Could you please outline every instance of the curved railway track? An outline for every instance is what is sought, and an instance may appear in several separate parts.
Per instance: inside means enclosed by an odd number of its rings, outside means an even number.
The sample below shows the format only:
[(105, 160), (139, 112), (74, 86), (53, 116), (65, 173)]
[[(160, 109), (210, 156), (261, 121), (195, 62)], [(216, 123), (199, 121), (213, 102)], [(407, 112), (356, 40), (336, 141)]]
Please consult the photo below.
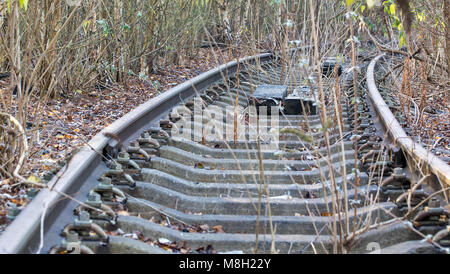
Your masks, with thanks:
[[(368, 76), (359, 75), (357, 100), (353, 99), (352, 80), (350, 73), (343, 73), (337, 80), (332, 76), (324, 78), (324, 88), (330, 95), (326, 97), (328, 121), (322, 124), (320, 115), (287, 115), (283, 113), (259, 120), (256, 127), (267, 134), (259, 138), (255, 127), (244, 133), (239, 140), (232, 130), (231, 141), (224, 141), (225, 132), (216, 132), (207, 136), (202, 132), (189, 132), (179, 126), (186, 121), (198, 127), (222, 125), (238, 106), (240, 110), (232, 126), (252, 124), (255, 113), (245, 112), (255, 90), (260, 85), (286, 85), (289, 94), (306, 82), (298, 66), (284, 67), (270, 54), (262, 54), (220, 66), (170, 90), (140, 106), (99, 133), (48, 183), (50, 187), (41, 191), (0, 237), (0, 251), (4, 253), (29, 253), (39, 251), (45, 253), (213, 253), (331, 253), (344, 250), (353, 253), (383, 252), (388, 253), (433, 253), (448, 252), (449, 213), (445, 207), (450, 181), (449, 166), (413, 142), (406, 135), (380, 96), (374, 78), (374, 69), (381, 56), (361, 66)], [(331, 92), (338, 82), (342, 95), (337, 103)], [(275, 146), (265, 147), (274, 135), (280, 134)], [(317, 90), (313, 80), (304, 90)], [(196, 115), (195, 102), (201, 102), (200, 115)], [(184, 138), (174, 135), (175, 129), (185, 134)], [(73, 199), (61, 197), (62, 192), (70, 195)], [(336, 116), (336, 108), (341, 110), (343, 116)], [(296, 50), (291, 57), (298, 63)], [(428, 242), (420, 241), (428, 235)]]

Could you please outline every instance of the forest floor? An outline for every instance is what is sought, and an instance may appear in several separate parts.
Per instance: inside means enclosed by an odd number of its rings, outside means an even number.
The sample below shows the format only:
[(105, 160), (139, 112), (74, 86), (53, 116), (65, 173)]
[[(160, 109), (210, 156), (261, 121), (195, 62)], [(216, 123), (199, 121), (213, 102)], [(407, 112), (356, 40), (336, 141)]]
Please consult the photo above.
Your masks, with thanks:
[(426, 148), (438, 156), (445, 162), (450, 163), (450, 81), (438, 73), (426, 74), (421, 66), (411, 66), (410, 76), (409, 80), (402, 79), (403, 69), (400, 65), (404, 63), (403, 59), (393, 59), (390, 65), (392, 67), (402, 68), (396, 71), (388, 77), (386, 82), (378, 83), (378, 87), (389, 91), (389, 96), (399, 105), (390, 109), (395, 113), (406, 122), (405, 127), (406, 132), (418, 143), (422, 144)]
[[(39, 96), (32, 96), (28, 108), (29, 121), (39, 121), (37, 127), (31, 124), (27, 125), (29, 130), (35, 128), (33, 142), (29, 145), (30, 149), (28, 158), (23, 167), (21, 174), (25, 177), (36, 181), (42, 178), (49, 179), (62, 167), (73, 152), (84, 145), (95, 135), (111, 123), (131, 111), (139, 105), (173, 87), (221, 64), (234, 60), (240, 56), (225, 49), (215, 48), (199, 48), (195, 59), (185, 58), (183, 65), (170, 65), (161, 69), (156, 73), (148, 75), (148, 80), (143, 80), (136, 76), (130, 76), (127, 87), (116, 85), (110, 88), (100, 90), (94, 88), (84, 91), (77, 90), (56, 99), (51, 99), (45, 104), (39, 104)], [(0, 234), (9, 222), (7, 218), (8, 209), (12, 204), (23, 209), (30, 200), (28, 187), (11, 187), (10, 179), (0, 180)], [(9, 92), (9, 79), (0, 79), (0, 92)]]

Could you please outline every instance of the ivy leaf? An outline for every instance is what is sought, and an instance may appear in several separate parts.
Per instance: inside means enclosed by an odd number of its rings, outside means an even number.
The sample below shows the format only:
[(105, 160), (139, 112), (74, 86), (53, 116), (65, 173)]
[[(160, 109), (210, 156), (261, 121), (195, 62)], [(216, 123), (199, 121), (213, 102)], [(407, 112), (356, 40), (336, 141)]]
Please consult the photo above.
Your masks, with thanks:
[(107, 22), (104, 20), (97, 20), (97, 23), (102, 27), (104, 36), (107, 37), (109, 34), (109, 30)]
[(127, 24), (125, 23), (122, 27), (122, 31), (126, 31), (130, 30), (131, 27)]
[(391, 15), (395, 15), (395, 11), (396, 13), (395, 8), (395, 4), (391, 4), (389, 10), (389, 11)]
[(349, 7), (353, 4), (355, 0), (346, 0), (346, 5)]
[(85, 32), (86, 35), (87, 33), (87, 26), (89, 25), (90, 21), (91, 20), (85, 20), (82, 24), (84, 32)]
[(425, 17), (422, 11), (421, 13), (417, 13), (416, 15), (417, 19), (421, 22), (424, 20)]
[(400, 48), (405, 45), (406, 45), (405, 38), (404, 34), (402, 33), (401, 33), (399, 42), (399, 46)]
[(19, 0), (20, 6), (20, 8), (23, 8), (26, 12), (27, 10), (28, 4), (28, 0)]

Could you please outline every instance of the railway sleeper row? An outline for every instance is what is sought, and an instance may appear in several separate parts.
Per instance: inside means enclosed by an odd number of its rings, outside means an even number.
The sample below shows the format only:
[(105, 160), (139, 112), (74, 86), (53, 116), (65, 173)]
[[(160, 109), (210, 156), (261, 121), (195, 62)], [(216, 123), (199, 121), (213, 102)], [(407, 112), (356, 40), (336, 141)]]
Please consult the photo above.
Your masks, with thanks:
[[(412, 253), (433, 253), (448, 252), (449, 240), (448, 212), (422, 188), (411, 190), (411, 180), (401, 151), (384, 140), (368, 101), (364, 86), (359, 85), (355, 101), (350, 78), (346, 74), (340, 81), (342, 88), (342, 131), (340, 133), (332, 104), (327, 109), (327, 115), (335, 120), (323, 130), (319, 115), (286, 115), (280, 112), (278, 124), (272, 127), (270, 118), (261, 120), (261, 129), (274, 129), (279, 131), (289, 127), (305, 134), (300, 135), (291, 130), (282, 134), (276, 148), (265, 146), (273, 139), (261, 140), (249, 130), (241, 135), (244, 139), (225, 141), (225, 134), (219, 130), (207, 138), (202, 133), (187, 131), (183, 137), (173, 135), (174, 128), (183, 134), (178, 126), (182, 120), (198, 127), (211, 122), (220, 128), (226, 120), (227, 109), (239, 109), (241, 124), (257, 116), (245, 112), (258, 85), (286, 85), (289, 93), (305, 81), (299, 75), (296, 80), (288, 79), (295, 73), (289, 73), (287, 78), (280, 80), (281, 67), (276, 61), (263, 64), (261, 68), (250, 67), (236, 75), (198, 92), (195, 97), (177, 106), (156, 125), (152, 125), (128, 146), (110, 146), (105, 151), (110, 169), (99, 178), (99, 185), (90, 192), (85, 203), (74, 210), (75, 220), (62, 230), (63, 242), (51, 249), (50, 253), (215, 253), (270, 253), (330, 253), (336, 250), (336, 239), (342, 240), (347, 252), (368, 253), (372, 244), (377, 243), (379, 252)], [(184, 116), (195, 112), (195, 99), (202, 104), (201, 110), (210, 116)], [(418, 232), (431, 235), (440, 248), (423, 241)], [(412, 207), (418, 208), (406, 218), (401, 218)], [(325, 131), (329, 134), (329, 147), (326, 146)], [(347, 230), (347, 234), (335, 235), (339, 230)], [(368, 229), (384, 223), (391, 224), (373, 229)]]

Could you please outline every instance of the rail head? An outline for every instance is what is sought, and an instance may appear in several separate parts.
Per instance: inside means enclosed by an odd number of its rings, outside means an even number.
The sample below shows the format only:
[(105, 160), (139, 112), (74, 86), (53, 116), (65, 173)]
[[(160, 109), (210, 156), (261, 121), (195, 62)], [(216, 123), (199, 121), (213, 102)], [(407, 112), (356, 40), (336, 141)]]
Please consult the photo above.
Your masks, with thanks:
[(275, 55), (271, 53), (263, 53), (257, 55), (245, 57), (238, 60), (232, 61), (203, 73), (183, 83), (178, 85), (140, 105), (136, 108), (111, 124), (96, 135), (72, 158), (70, 162), (59, 171), (48, 184), (49, 188), (42, 189), (39, 193), (4, 231), (0, 237), (0, 253), (10, 254), (31, 252), (29, 245), (30, 241), (39, 242), (42, 231), (41, 226), (45, 225), (44, 232), (54, 219), (51, 215), (56, 215), (59, 210), (56, 206), (63, 196), (59, 193), (76, 193), (82, 186), (84, 181), (90, 176), (101, 161), (101, 153), (111, 138), (102, 134), (108, 132), (117, 135), (125, 142), (148, 127), (151, 121), (156, 121), (160, 118), (173, 106), (189, 98), (198, 91), (216, 82), (224, 77), (231, 77), (237, 70), (238, 64), (242, 65), (262, 63), (271, 60)]
[(385, 55), (382, 54), (373, 59), (369, 65), (366, 74), (367, 87), (369, 92), (369, 96), (376, 112), (379, 115), (380, 121), (384, 127), (389, 137), (394, 143), (399, 145), (414, 161), (424, 166), (424, 170), (427, 170), (436, 176), (440, 183), (450, 187), (450, 166), (430, 151), (425, 149), (422, 145), (414, 142), (411, 137), (408, 136), (391, 111), (389, 107), (385, 102), (380, 94), (376, 85), (374, 72), (376, 64)]

